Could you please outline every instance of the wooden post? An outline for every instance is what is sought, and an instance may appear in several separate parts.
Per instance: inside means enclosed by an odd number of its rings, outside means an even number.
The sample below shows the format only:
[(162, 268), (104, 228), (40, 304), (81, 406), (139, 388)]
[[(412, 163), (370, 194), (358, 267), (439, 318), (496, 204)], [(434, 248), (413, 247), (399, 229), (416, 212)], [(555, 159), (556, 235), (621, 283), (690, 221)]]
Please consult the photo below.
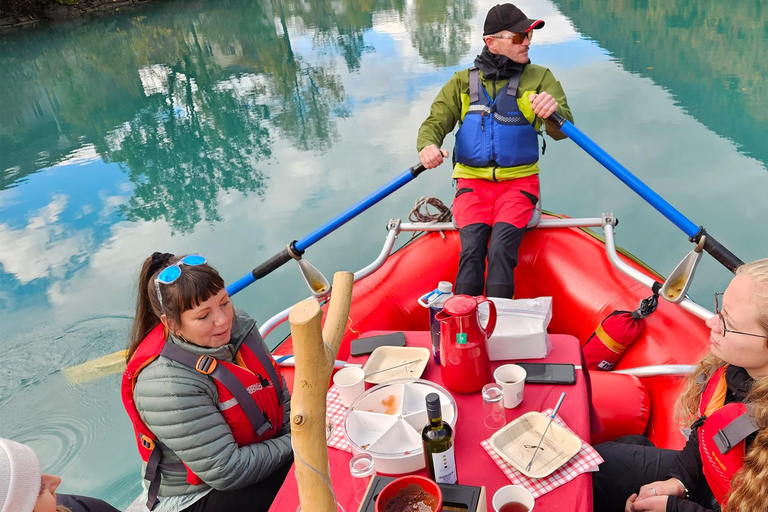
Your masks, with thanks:
[(296, 304), (291, 310), (289, 316), (295, 361), (295, 369), (291, 413), (291, 426), (293, 446), (295, 454), (295, 469), (302, 512), (337, 512), (333, 495), (326, 482), (330, 483), (325, 429), (326, 425), (326, 395), (333, 366), (346, 326), (349, 313), (354, 275), (348, 272), (338, 272), (334, 275), (332, 293), (324, 328), (321, 333), (322, 310), (316, 300), (309, 299)]

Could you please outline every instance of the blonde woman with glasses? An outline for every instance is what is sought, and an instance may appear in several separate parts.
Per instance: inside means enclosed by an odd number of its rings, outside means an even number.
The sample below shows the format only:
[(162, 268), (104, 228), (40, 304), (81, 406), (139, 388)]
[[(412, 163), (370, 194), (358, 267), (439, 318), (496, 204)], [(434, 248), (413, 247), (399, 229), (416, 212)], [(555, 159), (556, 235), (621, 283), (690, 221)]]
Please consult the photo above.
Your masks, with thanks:
[(594, 476), (595, 510), (703, 512), (709, 510), (735, 512), (764, 511), (768, 509), (765, 487), (768, 482), (768, 258), (742, 265), (724, 293), (716, 293), (716, 314), (706, 322), (710, 330), (709, 350), (689, 377), (678, 403), (677, 413), (682, 425), (690, 425), (692, 431), (682, 451), (658, 449), (642, 436), (629, 436), (596, 447), (606, 461)]

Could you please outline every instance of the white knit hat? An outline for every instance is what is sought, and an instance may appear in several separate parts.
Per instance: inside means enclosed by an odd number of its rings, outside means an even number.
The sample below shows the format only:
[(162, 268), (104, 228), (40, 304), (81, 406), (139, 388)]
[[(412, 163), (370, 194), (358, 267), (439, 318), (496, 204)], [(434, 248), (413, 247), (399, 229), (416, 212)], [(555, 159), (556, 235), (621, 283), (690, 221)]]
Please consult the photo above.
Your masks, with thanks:
[(6, 439), (0, 439), (0, 512), (32, 512), (37, 499), (40, 493), (41, 477), (40, 463), (34, 451), (30, 448), (22, 444)]

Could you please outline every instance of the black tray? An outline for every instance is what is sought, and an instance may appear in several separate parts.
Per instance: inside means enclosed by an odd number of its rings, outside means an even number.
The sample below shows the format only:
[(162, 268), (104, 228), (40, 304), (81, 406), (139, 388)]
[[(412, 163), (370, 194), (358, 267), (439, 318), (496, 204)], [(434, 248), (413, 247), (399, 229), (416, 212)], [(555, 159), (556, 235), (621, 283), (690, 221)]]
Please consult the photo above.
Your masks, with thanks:
[[(481, 487), (449, 484), (439, 484), (443, 496), (443, 512), (474, 512), (478, 509), (481, 491)], [(379, 494), (388, 483), (396, 479), (392, 477), (377, 476), (372, 479), (367, 492), (359, 508), (359, 512), (375, 512), (375, 501)]]

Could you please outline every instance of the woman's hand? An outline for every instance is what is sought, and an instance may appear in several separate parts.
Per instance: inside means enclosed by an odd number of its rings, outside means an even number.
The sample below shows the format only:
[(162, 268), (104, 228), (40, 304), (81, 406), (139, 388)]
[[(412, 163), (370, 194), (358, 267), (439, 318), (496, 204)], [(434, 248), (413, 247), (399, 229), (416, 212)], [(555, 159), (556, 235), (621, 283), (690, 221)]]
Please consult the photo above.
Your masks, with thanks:
[(625, 512), (664, 512), (666, 511), (668, 496), (666, 495), (653, 496), (645, 498), (641, 498), (636, 494), (632, 494), (627, 501), (625, 505)]
[(641, 500), (647, 498), (659, 496), (672, 496), (683, 497), (685, 494), (685, 490), (680, 482), (676, 478), (671, 478), (664, 481), (658, 481), (647, 484), (641, 487), (638, 494), (638, 498)]
[(654, 511), (664, 512), (666, 509), (666, 504), (669, 496), (683, 497), (685, 494), (685, 490), (680, 482), (674, 478), (663, 481), (657, 481), (644, 485), (640, 488), (639, 492), (630, 496), (625, 505), (625, 512)]

